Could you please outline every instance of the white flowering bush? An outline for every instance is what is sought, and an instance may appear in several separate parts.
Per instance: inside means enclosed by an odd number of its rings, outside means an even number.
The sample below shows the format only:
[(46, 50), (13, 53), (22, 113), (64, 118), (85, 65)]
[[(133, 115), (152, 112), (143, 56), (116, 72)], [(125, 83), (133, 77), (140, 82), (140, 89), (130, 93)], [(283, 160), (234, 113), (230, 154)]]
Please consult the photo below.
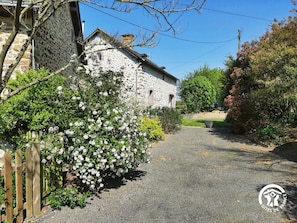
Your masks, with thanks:
[[(107, 103), (102, 106), (100, 105), (90, 107), (85, 104), (81, 107), (82, 101), (77, 101), (78, 107), (84, 110), (86, 116), (76, 119), (69, 123), (69, 128), (60, 133), (58, 127), (50, 127), (46, 140), (42, 141), (42, 163), (57, 173), (63, 167), (76, 174), (83, 184), (93, 190), (102, 188), (105, 179), (109, 178), (122, 177), (130, 171), (136, 169), (139, 164), (150, 160), (147, 150), (150, 145), (145, 132), (139, 131), (140, 122), (138, 113), (132, 108), (120, 103), (116, 107), (114, 103)], [(52, 181), (57, 179), (54, 173)], [(53, 141), (48, 139), (55, 139)]]
[[(52, 160), (44, 159), (45, 163), (54, 161), (57, 165), (63, 164), (81, 180), (81, 183), (93, 190), (102, 188), (104, 185), (104, 180), (108, 178), (122, 177), (130, 171), (135, 169), (140, 163), (148, 161), (149, 158), (147, 152), (149, 146), (149, 142), (145, 133), (139, 130), (140, 123), (139, 118), (141, 114), (138, 110), (120, 100), (119, 96), (122, 89), (122, 73), (117, 73), (109, 71), (106, 72), (96, 69), (92, 72), (88, 71), (84, 74), (84, 69), (77, 69), (81, 72), (70, 80), (71, 86), (75, 93), (71, 98), (72, 104), (76, 105), (77, 114), (83, 114), (73, 117), (69, 122), (68, 128), (63, 130), (63, 140), (57, 140), (61, 143), (62, 141), (64, 146), (56, 147), (51, 152)], [(63, 89), (59, 89), (59, 94), (63, 94)]]
[[(17, 97), (18, 101), (24, 104), (5, 104), (14, 113), (2, 112), (8, 120), (18, 120), (11, 128), (7, 123), (3, 123), (4, 129), (8, 125), (7, 131), (2, 131), (3, 135), (10, 133), (7, 138), (16, 137), (22, 133), (22, 140), (26, 139), (26, 131), (42, 131), (41, 154), (43, 166), (48, 172), (52, 179), (59, 181), (63, 168), (76, 175), (82, 184), (93, 190), (103, 188), (104, 180), (110, 177), (122, 177), (128, 172), (135, 169), (140, 163), (148, 161), (147, 150), (149, 146), (149, 142), (145, 133), (139, 130), (141, 112), (138, 108), (123, 102), (119, 96), (123, 90), (123, 73), (108, 71), (104, 72), (99, 69), (86, 70), (83, 66), (76, 69), (76, 73), (66, 79), (59, 75), (52, 78), (59, 78), (58, 81), (45, 82), (34, 87), (34, 91), (30, 89)], [(34, 110), (26, 109), (27, 113), (23, 113), (24, 106), (29, 104)], [(32, 113), (36, 119), (32, 119)]]
[(71, 155), (70, 164), (71, 168), (81, 180), (82, 183), (88, 185), (91, 189), (102, 188), (104, 178), (113, 177), (120, 177), (132, 170), (136, 168), (139, 164), (148, 160), (147, 154), (148, 142), (146, 135), (138, 130), (139, 124), (137, 113), (132, 109), (124, 106), (118, 107), (107, 103), (102, 106), (94, 107), (88, 111), (88, 115), (75, 121), (70, 123), (70, 128), (65, 131), (65, 135), (67, 143), (67, 152)]

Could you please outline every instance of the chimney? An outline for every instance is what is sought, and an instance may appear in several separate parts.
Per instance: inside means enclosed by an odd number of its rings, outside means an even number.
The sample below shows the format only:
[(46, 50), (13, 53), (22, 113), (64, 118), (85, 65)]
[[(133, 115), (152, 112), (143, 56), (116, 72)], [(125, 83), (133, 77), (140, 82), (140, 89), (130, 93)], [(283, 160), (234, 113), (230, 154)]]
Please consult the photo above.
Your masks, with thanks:
[(124, 34), (122, 35), (121, 36), (121, 43), (125, 46), (132, 48), (133, 48), (134, 42), (134, 35), (132, 34)]

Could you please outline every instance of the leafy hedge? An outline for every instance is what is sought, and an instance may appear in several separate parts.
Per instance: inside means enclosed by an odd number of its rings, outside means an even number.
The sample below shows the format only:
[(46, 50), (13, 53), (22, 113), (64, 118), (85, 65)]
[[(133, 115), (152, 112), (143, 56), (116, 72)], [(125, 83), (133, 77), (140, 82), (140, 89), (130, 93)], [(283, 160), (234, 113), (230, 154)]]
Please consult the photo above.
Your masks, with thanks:
[(182, 119), (181, 113), (177, 110), (172, 108), (164, 107), (160, 107), (162, 108), (149, 108), (145, 111), (151, 116), (154, 117), (158, 117), (161, 123), (163, 131), (167, 134), (168, 133), (173, 133), (179, 130), (181, 125)]
[[(75, 116), (84, 115), (79, 111), (77, 110), (71, 100), (72, 96), (76, 94), (69, 89), (66, 78), (60, 75), (56, 75), (51, 79), (33, 86), (10, 98), (6, 102), (0, 106), (0, 138), (17, 146), (23, 147), (26, 142), (26, 133), (29, 131), (41, 131), (46, 132), (50, 126), (58, 126), (62, 131), (67, 128), (68, 122), (71, 117)], [(19, 73), (16, 75), (16, 79), (10, 79), (8, 83), (8, 88), (14, 90), (27, 84), (34, 80), (47, 76), (49, 72), (45, 70), (31, 70), (26, 73)]]

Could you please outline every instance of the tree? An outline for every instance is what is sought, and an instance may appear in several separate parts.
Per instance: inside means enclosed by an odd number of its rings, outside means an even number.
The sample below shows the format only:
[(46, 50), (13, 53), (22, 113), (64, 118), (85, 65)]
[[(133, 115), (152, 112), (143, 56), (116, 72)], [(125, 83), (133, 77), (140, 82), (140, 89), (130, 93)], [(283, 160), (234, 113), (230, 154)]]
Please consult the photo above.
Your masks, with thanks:
[[(41, 1), (37, 0), (33, 1), (17, 0), (16, 5), (12, 9), (6, 8), (12, 16), (13, 18), (12, 30), (3, 47), (0, 54), (0, 96), (3, 93), (9, 80), (31, 42), (39, 27), (41, 27), (54, 13), (57, 10), (64, 5), (76, 1), (64, 0), (60, 0), (48, 1), (50, 0)], [(193, 10), (198, 11), (207, 0), (193, 0), (188, 2), (168, 0), (164, 1), (148, 0), (114, 0), (112, 1), (83, 1), (85, 2), (93, 4), (97, 6), (123, 12), (129, 12), (134, 9), (141, 8), (152, 17), (156, 18), (160, 27), (164, 27), (165, 24), (168, 31), (172, 30), (175, 34), (175, 30), (171, 19), (173, 14)], [(5, 73), (3, 68), (4, 62), (7, 55), (26, 18), (27, 11), (33, 10), (37, 10), (36, 18), (33, 22), (31, 28), (26, 26), (28, 37), (20, 49), (18, 55)], [(158, 30), (155, 33), (145, 40), (151, 40), (156, 34)], [(58, 73), (65, 68), (61, 66)], [(51, 77), (49, 74), (50, 76), (39, 81), (43, 81)], [(6, 25), (2, 21), (1, 26)], [(69, 64), (65, 67), (71, 66)], [(16, 93), (20, 91), (17, 89)], [(22, 87), (26, 89), (26, 86)]]
[(198, 70), (194, 71), (193, 75), (199, 75), (207, 77), (214, 87), (216, 92), (216, 98), (217, 102), (219, 102), (223, 101), (222, 96), (221, 97), (222, 92), (223, 84), (222, 85), (223, 72), (221, 69), (217, 68), (211, 69), (206, 65), (203, 66), (205, 67), (203, 67)]
[(296, 127), (297, 121), (296, 113), (297, 107), (297, 68), (297, 48), (296, 43), (297, 39), (296, 35), (297, 21), (297, 17), (289, 17), (288, 19), (279, 22), (275, 21), (271, 26), (271, 30), (267, 31), (258, 41), (253, 41), (250, 43), (245, 43), (238, 55), (236, 62), (230, 64), (234, 66), (231, 74), (234, 84), (226, 101), (230, 109), (228, 117), (233, 123), (234, 130), (245, 133), (248, 133), (257, 136), (261, 140), (280, 140), (281, 136), (287, 137), (292, 128)]
[[(266, 110), (265, 115), (269, 116), (269, 120), (273, 119), (274, 122), (281, 122), (286, 123), (290, 122), (289, 120), (293, 119), (297, 110), (297, 43), (296, 45), (297, 39), (296, 33), (297, 25), (297, 17), (296, 17), (274, 23), (271, 28), (271, 32), (267, 32), (264, 36), (262, 36), (257, 47), (258, 49), (253, 58), (251, 65), (252, 73), (252, 77), (258, 85), (258, 89), (254, 92), (252, 96), (256, 102), (261, 101), (262, 110)], [(269, 95), (273, 95), (273, 97), (266, 97)]]
[[(233, 83), (233, 79), (232, 79), (230, 74), (233, 72), (233, 68), (236, 67), (236, 58), (235, 58), (232, 56), (228, 56), (227, 60), (224, 63), (226, 68), (225, 69), (223, 72), (222, 83), (221, 97), (221, 101), (224, 102), (225, 98), (229, 95), (230, 95), (230, 90), (232, 87)], [(227, 104), (223, 103), (224, 106), (227, 106), (225, 105)]]
[(187, 79), (183, 80), (182, 80), (180, 88), (181, 88), (180, 92), (180, 96), (185, 103), (187, 107), (187, 111), (190, 112), (198, 112), (205, 111), (209, 109), (213, 106), (216, 96), (215, 88), (209, 80), (209, 79), (203, 76), (199, 75), (189, 75)]

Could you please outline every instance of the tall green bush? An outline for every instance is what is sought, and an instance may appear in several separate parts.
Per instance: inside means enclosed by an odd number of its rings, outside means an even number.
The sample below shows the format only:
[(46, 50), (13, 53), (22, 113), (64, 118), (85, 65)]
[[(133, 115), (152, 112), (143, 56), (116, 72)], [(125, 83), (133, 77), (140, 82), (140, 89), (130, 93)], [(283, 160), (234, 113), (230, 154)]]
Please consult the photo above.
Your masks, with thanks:
[(218, 68), (214, 68), (212, 69), (210, 68), (206, 65), (204, 65), (204, 66), (190, 74), (193, 75), (197, 76), (197, 75), (206, 77), (211, 83), (214, 86), (216, 94), (216, 100), (220, 105), (224, 101), (220, 101), (222, 100), (223, 84), (223, 76), (224, 78), (223, 70)]
[(185, 103), (187, 107), (187, 111), (190, 112), (197, 112), (206, 111), (213, 107), (216, 99), (216, 93), (215, 88), (212, 83), (211, 83), (207, 77), (198, 75), (193, 75), (195, 76), (189, 76), (186, 80), (182, 80), (180, 88), (181, 88), (180, 92), (180, 96), (181, 98)]

